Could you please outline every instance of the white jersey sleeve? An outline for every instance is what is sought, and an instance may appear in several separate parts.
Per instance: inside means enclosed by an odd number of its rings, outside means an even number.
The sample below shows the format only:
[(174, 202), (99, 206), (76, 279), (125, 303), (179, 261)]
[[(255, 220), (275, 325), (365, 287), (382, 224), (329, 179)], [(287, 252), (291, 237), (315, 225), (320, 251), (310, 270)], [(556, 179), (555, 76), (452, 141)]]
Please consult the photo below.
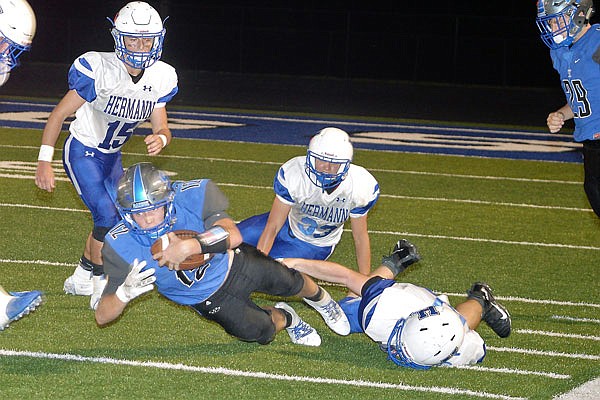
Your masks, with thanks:
[(144, 70), (139, 81), (134, 82), (122, 62), (112, 53), (88, 52), (77, 58), (69, 70), (69, 88), (76, 91), (86, 102), (76, 112), (76, 117), (69, 127), (71, 134), (84, 145), (106, 153), (117, 152), (133, 133), (134, 128), (149, 118), (155, 108), (162, 107), (175, 96), (178, 90), (176, 73), (173, 67), (161, 61)]
[(375, 204), (379, 195), (379, 185), (373, 176), (365, 169), (359, 166), (351, 165), (347, 176), (333, 192), (329, 193), (323, 190), (312, 183), (305, 172), (305, 156), (299, 156), (290, 160), (281, 166), (274, 181), (275, 194), (280, 201), (291, 206), (288, 221), (293, 234), (302, 241), (318, 246), (334, 246), (340, 241), (344, 224), (350, 217), (359, 217), (365, 215)]

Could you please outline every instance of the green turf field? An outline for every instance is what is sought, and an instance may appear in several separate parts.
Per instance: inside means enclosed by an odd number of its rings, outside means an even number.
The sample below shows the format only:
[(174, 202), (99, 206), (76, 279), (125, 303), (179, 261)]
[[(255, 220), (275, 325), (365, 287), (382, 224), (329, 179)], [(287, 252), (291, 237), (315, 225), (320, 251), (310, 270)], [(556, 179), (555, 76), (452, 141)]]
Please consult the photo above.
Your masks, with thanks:
[[(507, 339), (499, 340), (486, 325), (478, 328), (489, 349), (483, 365), (461, 369), (437, 368), (426, 372), (397, 368), (365, 335), (337, 336), (327, 328), (316, 312), (296, 300), (290, 304), (322, 335), (323, 343), (317, 349), (294, 345), (284, 331), (268, 346), (239, 342), (188, 309), (174, 305), (154, 292), (133, 301), (118, 322), (100, 330), (96, 325), (86, 297), (65, 295), (62, 290), (63, 281), (73, 271), (91, 227), (91, 219), (57, 162), (57, 190), (51, 194), (38, 191), (33, 180), (41, 131), (0, 129), (0, 284), (10, 291), (39, 289), (45, 292), (44, 305), (0, 334), (0, 399), (222, 399), (435, 399), (512, 398), (550, 399), (600, 375), (600, 240), (600, 220), (590, 211), (582, 187), (582, 165), (575, 164), (506, 160), (357, 150), (354, 162), (369, 169), (381, 184), (381, 198), (369, 217), (374, 263), (402, 236), (417, 244), (424, 259), (397, 278), (449, 294), (455, 304), (475, 280), (487, 280), (512, 314), (514, 333)], [(230, 214), (238, 220), (269, 209), (272, 199), (271, 181), (279, 165), (293, 156), (305, 153), (302, 147), (200, 141), (176, 138), (161, 156), (152, 159), (160, 168), (176, 173), (176, 179), (213, 178), (230, 198)], [(356, 269), (351, 234), (347, 231), (331, 259)], [(141, 138), (136, 136), (125, 146), (124, 165), (147, 160)], [(339, 287), (327, 286), (334, 298), (341, 298), (345, 292)], [(272, 304), (276, 299), (257, 295), (259, 304)]]

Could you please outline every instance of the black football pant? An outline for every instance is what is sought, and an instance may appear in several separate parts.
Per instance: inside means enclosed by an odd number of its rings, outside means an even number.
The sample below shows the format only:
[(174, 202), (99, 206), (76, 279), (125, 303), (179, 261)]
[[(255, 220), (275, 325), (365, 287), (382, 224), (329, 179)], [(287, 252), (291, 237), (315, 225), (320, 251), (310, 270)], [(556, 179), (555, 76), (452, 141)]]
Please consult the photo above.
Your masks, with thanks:
[(585, 175), (584, 180), (584, 189), (591, 207), (597, 216), (600, 217), (600, 140), (587, 140), (583, 142), (584, 171)]

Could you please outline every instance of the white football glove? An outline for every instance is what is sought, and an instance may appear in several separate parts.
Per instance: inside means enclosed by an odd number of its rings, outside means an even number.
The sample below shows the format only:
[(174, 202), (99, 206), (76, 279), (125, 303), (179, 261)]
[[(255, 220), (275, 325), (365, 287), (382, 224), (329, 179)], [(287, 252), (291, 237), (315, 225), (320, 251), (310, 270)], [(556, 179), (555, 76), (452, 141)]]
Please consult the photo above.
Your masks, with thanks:
[(150, 291), (154, 288), (153, 282), (157, 279), (154, 275), (155, 269), (153, 268), (140, 272), (146, 265), (146, 261), (138, 262), (137, 257), (131, 265), (131, 270), (128, 274), (123, 284), (118, 287), (115, 294), (123, 303), (127, 303), (133, 299), (141, 295)]

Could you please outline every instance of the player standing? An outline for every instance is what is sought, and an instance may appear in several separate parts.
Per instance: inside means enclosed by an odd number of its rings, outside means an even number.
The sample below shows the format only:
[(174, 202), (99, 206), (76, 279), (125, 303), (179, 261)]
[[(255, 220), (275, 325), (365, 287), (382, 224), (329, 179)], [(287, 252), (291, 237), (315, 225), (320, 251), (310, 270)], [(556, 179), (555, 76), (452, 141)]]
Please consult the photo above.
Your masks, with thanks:
[(162, 53), (165, 30), (160, 16), (156, 10), (145, 2), (136, 1), (126, 4), (115, 16), (111, 32), (115, 43), (115, 52), (87, 52), (75, 60), (68, 73), (69, 90), (50, 115), (43, 132), (36, 176), (37, 187), (51, 192), (56, 188), (52, 164), (54, 148), (66, 118), (75, 112), (75, 120), (70, 124), (69, 131), (63, 150), (63, 167), (93, 217), (93, 228), (87, 239), (83, 254), (73, 275), (65, 279), (64, 292), (76, 295), (91, 295), (90, 306), (94, 309), (105, 285), (101, 252), (105, 235), (119, 218), (105, 185), (111, 186), (122, 174), (121, 148), (133, 134), (133, 129), (149, 118), (153, 132), (144, 138), (149, 156), (157, 155), (172, 139), (167, 123), (166, 105), (178, 91), (176, 72), (173, 67), (159, 60)]
[(554, 67), (559, 74), (567, 100), (566, 104), (548, 115), (547, 124), (551, 133), (556, 133), (563, 127), (564, 121), (574, 118), (575, 125), (574, 140), (583, 145), (584, 177), (584, 189), (593, 211), (600, 217), (600, 73), (600, 24), (590, 25), (589, 21), (594, 12), (592, 0), (570, 0), (558, 2), (551, 0), (538, 0), (537, 25), (541, 33), (541, 38), (550, 49), (550, 54)]
[[(26, 0), (0, 0), (0, 87), (10, 78), (10, 72), (19, 65), (19, 58), (24, 52), (29, 51), (36, 31), (36, 21), (35, 14)], [(6, 292), (0, 285), (0, 330), (6, 329), (10, 323), (19, 319), (35, 309), (42, 301), (42, 293), (36, 290), (20, 292)]]
[(345, 222), (350, 218), (359, 271), (367, 276), (370, 272), (371, 258), (370, 242), (367, 229), (367, 213), (375, 204), (379, 196), (379, 186), (376, 180), (365, 168), (352, 164), (353, 148), (347, 133), (341, 129), (329, 127), (322, 130), (311, 139), (306, 156), (299, 156), (291, 159), (281, 166), (274, 180), (275, 198), (270, 212), (248, 218), (238, 224), (245, 242), (254, 245), (260, 250), (276, 259), (290, 257), (326, 260), (332, 253), (335, 247), (340, 240)]

